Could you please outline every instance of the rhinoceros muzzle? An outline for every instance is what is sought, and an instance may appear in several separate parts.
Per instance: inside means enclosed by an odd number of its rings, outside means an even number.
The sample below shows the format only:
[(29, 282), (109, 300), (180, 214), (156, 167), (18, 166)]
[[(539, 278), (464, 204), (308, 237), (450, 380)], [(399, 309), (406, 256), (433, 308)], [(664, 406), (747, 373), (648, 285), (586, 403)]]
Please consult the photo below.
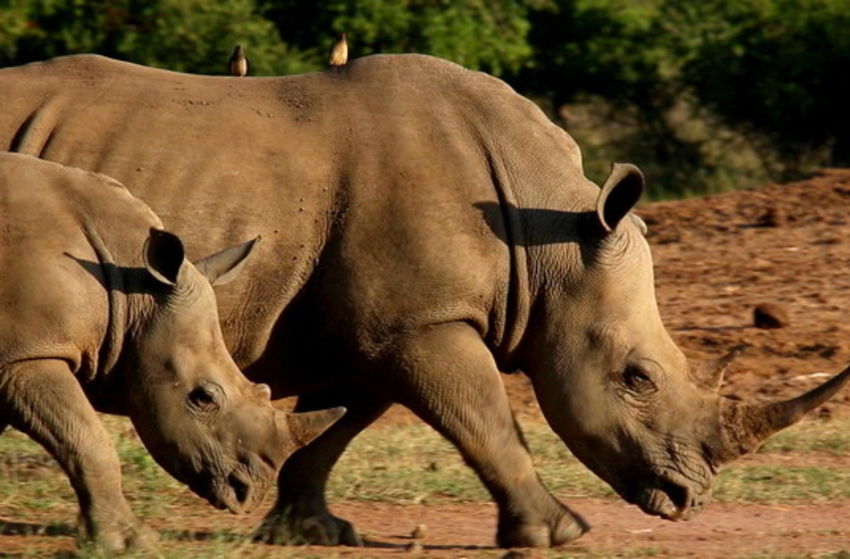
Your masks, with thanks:
[(188, 483), (192, 491), (209, 502), (212, 506), (220, 510), (227, 510), (234, 514), (243, 514), (251, 511), (261, 500), (269, 487), (272, 476), (251, 476), (242, 464), (226, 475), (210, 475)]
[[(644, 512), (670, 520), (686, 520), (697, 512), (710, 499), (710, 480), (717, 471), (719, 465), (753, 451), (770, 435), (800, 420), (805, 414), (823, 403), (850, 381), (850, 366), (823, 384), (795, 398), (764, 404), (746, 404), (726, 398), (720, 398), (720, 434), (718, 440), (703, 446), (703, 460), (679, 461), (676, 470), (664, 468), (642, 483), (636, 483), (637, 489), (621, 493), (627, 501), (639, 506)], [(699, 463), (704, 463), (705, 471), (700, 467)], [(686, 477), (683, 472), (692, 474)], [(683, 468), (689, 464), (690, 469)]]
[(232, 471), (225, 479), (225, 483), (216, 485), (215, 497), (217, 498), (219, 508), (226, 509), (234, 514), (241, 514), (249, 510), (253, 501), (254, 487), (250, 479), (242, 473), (237, 471)]
[(641, 493), (640, 500), (637, 504), (647, 513), (659, 516), (665, 519), (674, 521), (690, 519), (694, 515), (710, 500), (711, 490), (707, 487), (703, 488), (695, 486), (679, 479), (675, 474), (671, 476), (659, 479), (657, 483), (658, 488), (645, 488)]
[(626, 501), (639, 507), (643, 512), (669, 520), (687, 520), (699, 511), (710, 499), (711, 491), (709, 486), (695, 483), (675, 471), (651, 476), (648, 482), (641, 484), (629, 485), (624, 490), (616, 489)]

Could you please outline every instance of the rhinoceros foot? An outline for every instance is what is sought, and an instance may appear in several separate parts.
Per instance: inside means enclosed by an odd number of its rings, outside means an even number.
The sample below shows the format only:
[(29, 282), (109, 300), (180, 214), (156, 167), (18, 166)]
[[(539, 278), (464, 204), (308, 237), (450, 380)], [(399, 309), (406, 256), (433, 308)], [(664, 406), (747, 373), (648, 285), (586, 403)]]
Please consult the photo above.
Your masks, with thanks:
[(497, 537), (497, 543), (501, 548), (524, 547), (553, 547), (561, 545), (576, 539), (588, 531), (591, 527), (582, 517), (574, 513), (565, 507), (561, 507), (560, 513), (549, 520), (536, 523), (525, 521), (518, 522), (500, 521)]
[(254, 540), (269, 544), (344, 546), (363, 547), (363, 542), (350, 522), (339, 518), (326, 511), (309, 514), (300, 514), (291, 508), (287, 514), (280, 514), (273, 511), (267, 516), (254, 535)]
[(101, 552), (109, 554), (122, 553), (128, 551), (154, 549), (159, 540), (158, 533), (154, 530), (138, 520), (125, 523), (111, 523), (106, 526), (91, 527), (84, 522), (80, 527), (79, 543), (81, 548), (94, 548)]

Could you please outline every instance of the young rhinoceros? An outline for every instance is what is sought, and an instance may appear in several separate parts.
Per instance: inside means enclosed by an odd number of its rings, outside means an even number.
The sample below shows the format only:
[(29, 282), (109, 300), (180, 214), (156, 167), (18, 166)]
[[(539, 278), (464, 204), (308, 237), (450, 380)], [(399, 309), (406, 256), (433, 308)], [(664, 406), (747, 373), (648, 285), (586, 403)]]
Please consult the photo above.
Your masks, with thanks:
[(343, 413), (342, 408), (305, 414), (286, 414), (271, 407), (269, 386), (249, 382), (237, 368), (224, 346), (212, 286), (233, 279), (255, 242), (227, 249), (193, 264), (185, 260), (183, 246), (176, 236), (157, 229), (162, 225), (153, 212), (113, 179), (21, 155), (0, 154), (0, 257), (3, 281), (0, 285), (0, 432), (9, 423), (42, 444), (66, 470), (81, 506), (81, 538), (113, 552), (153, 542), (157, 536), (134, 516), (122, 494), (119, 462), (109, 436), (94, 410), (129, 415), (145, 445), (161, 466), (215, 506), (240, 513), (257, 503), (289, 453), (313, 439)]

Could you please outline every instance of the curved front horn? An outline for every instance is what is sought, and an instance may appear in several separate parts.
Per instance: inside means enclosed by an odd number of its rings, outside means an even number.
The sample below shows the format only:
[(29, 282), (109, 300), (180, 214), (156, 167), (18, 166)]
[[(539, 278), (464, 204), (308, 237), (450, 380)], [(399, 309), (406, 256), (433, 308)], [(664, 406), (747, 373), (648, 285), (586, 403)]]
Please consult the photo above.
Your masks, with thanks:
[(721, 417), (722, 425), (721, 432), (722, 442), (718, 458), (720, 462), (728, 461), (755, 450), (770, 435), (797, 422), (807, 413), (825, 402), (843, 387), (850, 379), (850, 365), (843, 371), (821, 385), (800, 396), (788, 400), (762, 405), (748, 405), (724, 398), (721, 404)]

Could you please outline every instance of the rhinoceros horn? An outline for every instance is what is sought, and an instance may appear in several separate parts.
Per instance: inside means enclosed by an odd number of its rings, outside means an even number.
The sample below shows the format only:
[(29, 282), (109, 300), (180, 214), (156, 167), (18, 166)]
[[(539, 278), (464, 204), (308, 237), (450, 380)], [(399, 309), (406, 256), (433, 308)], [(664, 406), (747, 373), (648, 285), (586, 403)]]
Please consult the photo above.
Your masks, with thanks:
[(288, 433), (291, 440), (297, 448), (304, 446), (320, 435), (346, 412), (346, 408), (342, 407), (336, 407), (317, 411), (301, 412), (284, 414), (285, 427), (284, 428)]
[(843, 371), (821, 385), (797, 397), (788, 400), (759, 405), (744, 404), (724, 397), (721, 404), (721, 444), (716, 458), (721, 462), (729, 461), (743, 454), (754, 451), (765, 439), (774, 433), (799, 421), (804, 415), (829, 399), (850, 380), (850, 365)]

